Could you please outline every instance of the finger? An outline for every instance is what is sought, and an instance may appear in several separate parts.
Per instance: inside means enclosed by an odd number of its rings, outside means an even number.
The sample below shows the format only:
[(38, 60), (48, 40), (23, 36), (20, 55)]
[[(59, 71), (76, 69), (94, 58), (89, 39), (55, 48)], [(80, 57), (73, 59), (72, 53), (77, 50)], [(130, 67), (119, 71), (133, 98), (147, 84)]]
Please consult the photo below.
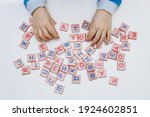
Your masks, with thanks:
[(108, 29), (106, 36), (106, 40), (107, 44), (110, 42), (111, 35), (111, 31), (109, 30)]
[(90, 27), (92, 28), (90, 29), (87, 37), (87, 41), (89, 41), (93, 39), (97, 31), (98, 30), (94, 27)]
[(102, 32), (103, 31), (99, 30), (98, 31), (95, 36), (93, 40), (92, 41), (91, 46), (94, 46), (99, 40), (101, 36)]
[(37, 40), (41, 42), (41, 40), (38, 36), (37, 30), (34, 28), (33, 31), (34, 29), (34, 34), (37, 39)]
[(53, 38), (52, 37), (47, 30), (46, 27), (42, 27), (41, 30), (42, 30), (42, 34), (43, 34), (45, 38), (49, 40)]
[(106, 31), (103, 31), (101, 37), (96, 46), (96, 48), (99, 48), (102, 44), (106, 36)]
[(50, 24), (46, 25), (46, 27), (49, 33), (55, 38), (59, 38), (58, 33), (55, 29), (56, 28), (49, 23)]
[(44, 41), (48, 41), (49, 40), (45, 38), (42, 33), (41, 29), (37, 29), (38, 35), (39, 38)]

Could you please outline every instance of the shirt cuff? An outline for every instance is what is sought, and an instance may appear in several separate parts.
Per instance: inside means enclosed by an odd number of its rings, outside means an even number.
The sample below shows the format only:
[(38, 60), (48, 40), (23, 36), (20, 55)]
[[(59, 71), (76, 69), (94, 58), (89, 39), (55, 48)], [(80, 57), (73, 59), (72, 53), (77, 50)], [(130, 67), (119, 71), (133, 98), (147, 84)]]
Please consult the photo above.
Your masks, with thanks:
[(29, 0), (27, 4), (27, 8), (32, 15), (32, 12), (39, 7), (43, 7), (42, 6), (46, 7), (46, 0)]
[(104, 10), (105, 10), (111, 14), (112, 16), (117, 9), (119, 7), (114, 3), (112, 1), (106, 0), (100, 0), (99, 2), (98, 0), (97, 7), (98, 11), (99, 9)]

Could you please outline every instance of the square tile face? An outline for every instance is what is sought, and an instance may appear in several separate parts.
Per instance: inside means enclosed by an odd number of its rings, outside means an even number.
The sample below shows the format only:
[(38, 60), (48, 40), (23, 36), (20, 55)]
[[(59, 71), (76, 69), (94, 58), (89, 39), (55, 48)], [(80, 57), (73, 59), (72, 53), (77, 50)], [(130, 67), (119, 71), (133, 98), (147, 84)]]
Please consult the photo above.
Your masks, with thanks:
[(111, 59), (116, 60), (117, 56), (117, 53), (113, 51), (109, 51), (108, 54), (108, 58)]
[(22, 75), (26, 75), (31, 73), (30, 66), (25, 66), (21, 67), (21, 69)]
[(36, 62), (36, 54), (28, 54), (27, 57), (27, 61), (30, 62)]
[(50, 70), (46, 68), (43, 68), (40, 73), (40, 77), (41, 76), (45, 78), (47, 78), (50, 72)]
[(79, 60), (81, 60), (84, 56), (85, 55), (82, 51), (79, 51), (75, 52), (75, 57)]
[(88, 77), (90, 81), (92, 81), (96, 79), (97, 79), (97, 77), (95, 71), (91, 71), (93, 72), (88, 72)]
[(45, 52), (42, 52), (37, 54), (38, 58), (39, 61), (43, 61), (47, 59), (46, 54)]
[(129, 31), (128, 38), (133, 40), (137, 40), (137, 32), (131, 31)]
[(50, 70), (51, 70), (53, 63), (51, 60), (45, 60), (45, 62), (43, 66), (44, 67)]
[(27, 31), (23, 36), (23, 37), (26, 41), (30, 41), (31, 37), (32, 39), (33, 34), (34, 33), (30, 32)]
[(95, 69), (94, 63), (90, 63), (86, 65), (86, 68), (87, 72), (91, 72), (96, 70)]
[(55, 88), (55, 93), (62, 94), (63, 94), (64, 90), (65, 87), (61, 85), (57, 84)]
[(68, 41), (66, 42), (64, 42), (63, 45), (64, 49), (67, 50), (72, 48), (72, 46), (70, 42)]
[(90, 63), (93, 59), (91, 56), (87, 55), (85, 55), (82, 59), (86, 64)]
[(122, 62), (123, 62), (125, 58), (125, 54), (123, 53), (118, 53), (117, 56), (116, 60)]
[(107, 53), (104, 52), (100, 52), (99, 55), (99, 60), (106, 61), (107, 61), (108, 57), (107, 59)]
[(82, 61), (77, 62), (77, 66), (78, 70), (82, 70), (85, 69), (86, 63), (81, 60)]
[(60, 26), (60, 31), (63, 31), (68, 32), (69, 28), (69, 24), (65, 23), (61, 23)]
[(69, 68), (69, 66), (64, 64), (62, 64), (60, 68), (60, 71), (66, 73), (67, 75)]
[(62, 57), (59, 57), (55, 59), (54, 62), (55, 64), (61, 66), (64, 60)]
[(64, 81), (66, 74), (63, 72), (59, 71), (56, 77), (58, 79), (56, 80)]
[(69, 59), (68, 60), (68, 65), (71, 66), (76, 66), (77, 61), (76, 58), (71, 58)]
[(130, 43), (126, 42), (125, 42), (121, 44), (121, 50), (124, 51), (130, 51)]
[(85, 50), (88, 55), (92, 55), (95, 51), (95, 48), (90, 46), (85, 49)]
[(30, 42), (25, 40), (24, 38), (23, 41), (22, 39), (19, 45), (19, 47), (24, 48), (22, 49), (27, 49), (30, 43)]
[(121, 46), (120, 44), (114, 43), (112, 47), (112, 51), (117, 52), (117, 53), (120, 52)]
[(55, 48), (56, 53), (59, 55), (63, 54), (65, 51), (65, 50), (62, 44), (60, 45), (59, 46)]
[(23, 31), (24, 32), (26, 32), (29, 28), (30, 26), (26, 23), (24, 22), (20, 25), (19, 29)]
[(74, 53), (72, 49), (68, 49), (70, 50), (66, 50), (66, 58), (73, 58), (74, 57)]
[(86, 33), (79, 33), (81, 34), (76, 34), (77, 38), (78, 41), (81, 42), (85, 42), (86, 40)]
[(47, 59), (48, 58), (52, 60), (54, 60), (56, 56), (56, 52), (52, 50), (49, 50), (47, 55)]
[(124, 23), (122, 23), (119, 28), (119, 30), (123, 31), (125, 33), (128, 31), (129, 27), (130, 26)]
[(120, 37), (120, 41), (123, 42), (128, 42), (128, 35), (127, 34), (121, 33)]
[(107, 74), (105, 69), (99, 69), (98, 71), (97, 69), (97, 74), (98, 78), (103, 78), (107, 77)]
[(121, 37), (120, 36), (120, 30), (118, 28), (114, 28), (111, 34), (112, 35), (117, 38)]
[(18, 69), (23, 66), (24, 66), (23, 60), (20, 58), (14, 61), (15, 68), (16, 67)]
[(71, 24), (71, 29), (72, 33), (79, 33), (80, 31), (80, 25), (78, 24)]
[(40, 63), (38, 62), (32, 62), (31, 65), (31, 70), (39, 70), (40, 68)]
[(91, 23), (85, 20), (84, 20), (81, 27), (82, 28), (88, 31), (90, 27), (90, 25)]
[(57, 74), (60, 68), (61, 67), (55, 64), (53, 64), (51, 70), (52, 73)]
[(50, 85), (51, 86), (52, 86), (56, 83), (57, 79), (51, 76), (52, 77), (48, 77), (46, 81), (46, 83)]
[(73, 43), (74, 47), (74, 50), (82, 50), (82, 42), (75, 42)]
[(103, 69), (104, 67), (104, 61), (100, 60), (96, 60), (95, 63), (95, 68), (98, 69)]
[(72, 75), (76, 75), (77, 71), (77, 67), (70, 66), (68, 72), (68, 74)]
[(120, 71), (125, 71), (126, 69), (126, 63), (124, 62), (117, 62), (117, 70)]
[(81, 78), (81, 76), (79, 75), (73, 75), (72, 78), (72, 84), (80, 84)]
[(109, 84), (112, 85), (117, 86), (119, 81), (119, 79), (120, 78), (116, 77), (111, 76), (109, 80)]
[(45, 44), (47, 43), (42, 43), (38, 45), (40, 51), (43, 52), (47, 51), (48, 49), (47, 45)]

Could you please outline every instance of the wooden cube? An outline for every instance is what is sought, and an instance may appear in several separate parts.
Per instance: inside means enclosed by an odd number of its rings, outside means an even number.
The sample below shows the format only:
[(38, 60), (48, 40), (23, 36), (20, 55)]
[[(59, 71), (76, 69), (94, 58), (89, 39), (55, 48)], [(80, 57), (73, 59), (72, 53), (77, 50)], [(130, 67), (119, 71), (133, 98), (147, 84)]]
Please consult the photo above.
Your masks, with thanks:
[(112, 47), (112, 51), (113, 51), (118, 53), (120, 51), (121, 47), (121, 45), (116, 43), (114, 43)]
[(68, 72), (68, 74), (73, 75), (75, 75), (77, 72), (77, 67), (71, 66), (70, 65)]
[(18, 59), (13, 62), (16, 68), (18, 69), (23, 66), (24, 66), (23, 60), (20, 58)]
[(82, 50), (82, 42), (75, 42), (73, 43), (74, 47), (74, 50)]
[(22, 75), (26, 75), (31, 73), (30, 66), (25, 66), (21, 67), (21, 69)]
[(117, 56), (117, 53), (113, 51), (109, 51), (108, 54), (108, 58), (111, 59), (116, 60)]
[(68, 65), (62, 64), (60, 68), (60, 71), (65, 73), (66, 75), (68, 73), (69, 67)]
[(85, 54), (81, 51), (77, 51), (75, 54), (75, 57), (79, 60), (81, 60), (83, 58)]
[(88, 21), (84, 20), (81, 27), (82, 28), (88, 31), (90, 27), (91, 23)]
[(20, 25), (19, 29), (23, 31), (24, 32), (25, 32), (29, 29), (30, 25), (28, 25), (28, 24), (24, 22)]
[(137, 40), (137, 32), (131, 31), (129, 31), (128, 38), (133, 40)]
[(88, 77), (90, 81), (92, 81), (96, 79), (97, 79), (97, 77), (95, 71), (91, 71), (93, 72), (88, 72)]
[(71, 29), (72, 33), (76, 33), (80, 32), (80, 25), (78, 24), (71, 24)]
[(82, 61), (77, 62), (77, 66), (78, 70), (82, 70), (86, 68), (85, 67), (86, 63), (81, 60)]
[(88, 63), (86, 66), (87, 73), (88, 72), (95, 71), (95, 68), (94, 63)]
[(40, 76), (43, 76), (41, 77), (47, 78), (50, 72), (50, 70), (46, 68), (42, 68), (41, 73), (40, 71)]
[(59, 46), (55, 48), (55, 50), (59, 56), (60, 55), (62, 54), (66, 51), (65, 50), (62, 44), (60, 45)]
[(24, 48), (22, 49), (27, 49), (30, 43), (30, 42), (25, 40), (24, 38), (23, 41), (22, 39), (19, 45), (19, 47)]
[(48, 49), (47, 45), (45, 44), (47, 43), (42, 43), (38, 45), (40, 51), (43, 52), (47, 51)]
[(52, 60), (54, 60), (56, 56), (56, 52), (52, 50), (49, 50), (47, 55), (47, 59), (48, 58)]
[(70, 50), (66, 50), (66, 58), (73, 58), (74, 57), (74, 53), (72, 49), (68, 49)]
[(99, 55), (99, 60), (106, 61), (107, 61), (107, 53), (103, 52), (100, 52)]
[(31, 37), (32, 39), (33, 34), (34, 33), (30, 32), (27, 31), (23, 36), (23, 37), (26, 41), (30, 41)]
[(121, 33), (120, 37), (120, 41), (123, 42), (128, 42), (128, 35), (127, 34)]
[(60, 94), (62, 95), (64, 91), (64, 89), (65, 87), (61, 85), (57, 84), (55, 89), (55, 93)]
[(130, 51), (130, 43), (126, 42), (125, 42), (121, 44), (121, 50), (124, 51)]
[(97, 70), (97, 74), (98, 78), (103, 78), (107, 77), (107, 74), (105, 69), (104, 68), (102, 69)]
[(68, 41), (66, 42), (64, 42), (63, 45), (64, 49), (67, 50), (72, 48), (72, 46), (70, 42)]
[(31, 65), (31, 70), (39, 70), (40, 68), (40, 63), (38, 62), (32, 62)]
[(117, 70), (120, 71), (125, 71), (126, 69), (126, 63), (124, 62), (117, 62)]
[(112, 85), (117, 86), (119, 81), (119, 79), (120, 78), (116, 77), (111, 76), (109, 80), (109, 84)]
[(53, 64), (51, 70), (52, 73), (57, 74), (60, 68), (61, 67), (55, 64)]
[(70, 34), (69, 37), (69, 41), (72, 42), (77, 42), (78, 41), (77, 34)]
[(46, 83), (50, 85), (51, 86), (52, 86), (56, 83), (57, 79), (52, 76), (51, 76), (47, 78)]
[(95, 48), (91, 46), (88, 46), (85, 50), (88, 55), (92, 55), (95, 51)]
[(80, 84), (81, 78), (81, 76), (79, 75), (73, 75), (72, 78), (72, 84)]
[(36, 54), (28, 54), (27, 57), (27, 61), (30, 62), (36, 62)]
[(59, 57), (55, 59), (54, 62), (55, 64), (61, 66), (64, 60), (62, 57)]
[(86, 33), (79, 33), (81, 34), (77, 34), (77, 40), (80, 42), (85, 42), (86, 40)]
[(63, 72), (59, 71), (56, 77), (58, 79), (56, 80), (64, 81), (66, 74)]
[(68, 32), (69, 26), (69, 24), (65, 23), (61, 23), (60, 26), (60, 31), (63, 31)]
[(125, 33), (128, 31), (129, 27), (130, 26), (124, 23), (122, 23), (119, 28), (119, 30), (123, 31)]
[(50, 70), (51, 70), (53, 63), (51, 60), (46, 60), (43, 66), (44, 67)]
[(120, 30), (118, 28), (114, 28), (111, 34), (117, 38), (121, 37), (120, 36)]
[(116, 60), (122, 62), (123, 62), (125, 58), (125, 54), (123, 53), (118, 53), (117, 56)]
[(45, 52), (42, 52), (37, 54), (38, 58), (39, 61), (43, 61), (47, 59), (46, 54)]
[(88, 55), (83, 55), (85, 56), (81, 59), (87, 64), (89, 63), (94, 59), (92, 57)]
[(103, 69), (104, 67), (104, 61), (100, 60), (96, 60), (95, 63), (95, 68), (98, 69)]

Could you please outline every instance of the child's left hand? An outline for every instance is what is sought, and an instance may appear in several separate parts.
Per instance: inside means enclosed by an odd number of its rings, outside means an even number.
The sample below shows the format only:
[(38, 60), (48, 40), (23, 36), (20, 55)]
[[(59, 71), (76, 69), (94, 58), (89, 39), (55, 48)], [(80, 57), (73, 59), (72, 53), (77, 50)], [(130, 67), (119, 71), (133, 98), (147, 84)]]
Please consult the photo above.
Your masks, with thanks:
[(97, 45), (96, 46), (96, 48), (99, 48), (105, 39), (106, 43), (108, 43), (110, 41), (111, 35), (112, 15), (107, 12), (103, 10), (97, 10), (92, 20), (91, 24), (87, 37), (87, 41), (91, 41), (92, 40), (91, 46)]

